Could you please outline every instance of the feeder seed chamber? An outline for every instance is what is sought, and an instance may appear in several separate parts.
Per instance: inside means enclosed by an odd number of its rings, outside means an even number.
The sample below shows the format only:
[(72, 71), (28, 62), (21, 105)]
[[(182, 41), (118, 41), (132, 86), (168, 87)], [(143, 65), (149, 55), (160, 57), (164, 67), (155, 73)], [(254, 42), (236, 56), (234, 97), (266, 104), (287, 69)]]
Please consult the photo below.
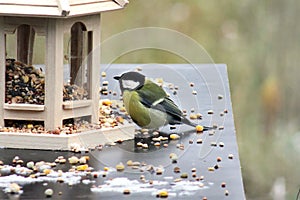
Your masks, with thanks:
[[(91, 124), (99, 124), (99, 110), (100, 56), (99, 51), (92, 51), (100, 45), (100, 24), (101, 12), (106, 11), (121, 9), (127, 4), (128, 0), (100, 0), (96, 1), (86, 0), (30, 0), (26, 1), (16, 0), (0, 1), (0, 110), (0, 147), (12, 148), (64, 150), (70, 150), (75, 145), (88, 148), (114, 141), (132, 139), (134, 135), (134, 125), (127, 123), (121, 124), (114, 127), (104, 128), (97, 126), (75, 134), (59, 134), (65, 123), (73, 123), (77, 119), (85, 119)], [(69, 74), (66, 82), (63, 71), (66, 67)], [(18, 130), (6, 127), (19, 125)], [(31, 133), (33, 127), (38, 134)], [(45, 130), (54, 130), (50, 133)]]

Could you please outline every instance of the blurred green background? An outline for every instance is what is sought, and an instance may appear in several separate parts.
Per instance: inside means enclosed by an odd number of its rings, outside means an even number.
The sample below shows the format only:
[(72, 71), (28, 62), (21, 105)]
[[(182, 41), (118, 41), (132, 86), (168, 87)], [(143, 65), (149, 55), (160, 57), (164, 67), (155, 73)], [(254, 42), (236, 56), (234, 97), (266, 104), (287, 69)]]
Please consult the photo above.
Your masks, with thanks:
[[(182, 1), (176, 0), (131, 0), (127, 7), (123, 10), (107, 12), (102, 15), (102, 41), (113, 35), (129, 29), (152, 26), (173, 29), (189, 36), (195, 40), (207, 50), (215, 63), (226, 63), (228, 68), (234, 113), (244, 185), (247, 199), (296, 199), (300, 184), (300, 172), (298, 168), (300, 161), (300, 130), (299, 76), (300, 72), (299, 64), (300, 58), (300, 1), (296, 0), (249, 0), (239, 1), (229, 0), (225, 1), (215, 0), (208, 1), (200, 0), (186, 0)], [(144, 50), (144, 52), (134, 53), (118, 60), (121, 63), (144, 63), (151, 62), (172, 63), (180, 61), (173, 57), (158, 51)]]

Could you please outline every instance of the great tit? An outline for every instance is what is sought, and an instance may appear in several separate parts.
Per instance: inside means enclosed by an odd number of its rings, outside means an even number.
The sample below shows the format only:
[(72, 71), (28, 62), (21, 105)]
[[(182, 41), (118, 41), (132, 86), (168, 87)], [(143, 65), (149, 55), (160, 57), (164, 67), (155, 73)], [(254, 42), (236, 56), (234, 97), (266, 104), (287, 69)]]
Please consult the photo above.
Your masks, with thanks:
[(183, 116), (182, 111), (178, 107), (167, 95), (163, 88), (153, 82), (142, 74), (137, 72), (127, 72), (119, 76), (115, 76), (114, 79), (118, 80), (123, 97), (124, 106), (127, 112), (136, 124), (143, 128), (152, 129), (157, 129), (168, 124), (174, 125), (177, 124), (186, 124), (194, 127), (198, 124), (193, 123)]

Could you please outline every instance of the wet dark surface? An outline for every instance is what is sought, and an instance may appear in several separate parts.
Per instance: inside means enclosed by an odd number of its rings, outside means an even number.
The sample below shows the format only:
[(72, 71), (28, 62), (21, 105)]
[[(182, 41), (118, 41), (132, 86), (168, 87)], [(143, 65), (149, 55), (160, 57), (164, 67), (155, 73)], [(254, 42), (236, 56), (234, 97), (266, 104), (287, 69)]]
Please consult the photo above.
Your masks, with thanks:
[[(153, 180), (168, 181), (166, 185), (160, 186), (152, 185), (156, 189), (165, 189), (169, 191), (169, 199), (201, 199), (205, 197), (209, 199), (245, 199), (235, 132), (226, 67), (225, 65), (146, 65), (122, 65), (104, 66), (103, 70), (107, 72), (107, 77), (101, 80), (109, 80), (109, 90), (120, 92), (117, 83), (111, 77), (119, 75), (126, 71), (134, 70), (138, 67), (142, 68), (142, 73), (149, 77), (162, 78), (167, 86), (171, 83), (178, 87), (174, 95), (174, 90), (165, 89), (170, 93), (170, 97), (183, 109), (187, 109), (187, 116), (194, 110), (195, 114), (200, 112), (203, 116), (201, 120), (194, 120), (199, 124), (207, 126), (217, 126), (213, 135), (209, 130), (198, 134), (190, 126), (178, 126), (171, 131), (169, 126), (162, 129), (163, 133), (178, 133), (181, 137), (177, 140), (169, 140), (162, 142), (160, 147), (155, 147), (150, 139), (138, 139), (148, 143), (149, 149), (138, 148), (134, 140), (124, 142), (115, 146), (105, 147), (100, 151), (96, 150), (87, 153), (77, 154), (69, 152), (5, 149), (0, 149), (0, 159), (6, 164), (12, 164), (13, 158), (17, 155), (26, 162), (31, 160), (36, 161), (42, 160), (52, 162), (61, 154), (67, 158), (75, 154), (79, 157), (83, 155), (90, 155), (89, 166), (93, 167), (95, 171), (102, 170), (105, 166), (114, 167), (121, 162), (125, 164), (126, 168), (123, 172), (109, 172), (106, 177), (93, 178), (84, 176), (83, 179), (90, 179), (96, 182), (87, 184), (81, 183), (70, 186), (65, 183), (59, 183), (49, 182), (47, 186), (42, 184), (45, 182), (23, 185), (23, 194), (18, 196), (5, 194), (2, 187), (0, 191), (0, 199), (46, 199), (44, 192), (46, 188), (53, 188), (54, 194), (51, 199), (157, 199), (155, 193), (147, 192), (133, 192), (129, 195), (125, 195), (121, 192), (91, 192), (92, 185), (104, 185), (108, 180), (118, 177), (126, 177), (131, 180), (140, 180), (140, 176), (144, 175), (146, 180)], [(197, 181), (205, 186), (189, 192), (184, 189), (174, 189), (174, 180), (180, 177), (183, 172), (187, 173), (188, 177), (185, 181), (197, 183), (196, 179), (192, 177), (191, 168), (196, 168), (197, 177), (204, 176), (203, 181)], [(148, 170), (143, 171), (131, 168), (126, 166), (128, 160), (136, 161), (150, 165), (163, 167), (164, 171), (161, 176)], [(173, 163), (168, 156), (174, 152), (178, 157), (177, 163)], [(70, 168), (69, 164), (56, 166), (64, 171)], [(174, 173), (173, 170), (175, 166), (180, 167), (181, 173)], [(110, 94), (100, 98), (120, 98)], [(208, 110), (213, 110), (214, 114), (207, 114)], [(197, 139), (202, 139), (202, 144), (197, 143)], [(183, 145), (184, 149), (178, 148), (179, 143)], [(226, 182), (226, 187), (221, 187), (222, 182)], [(233, 159), (228, 158), (229, 154), (233, 154)], [(222, 162), (217, 162), (218, 157), (222, 158)], [(166, 149), (163, 144), (169, 144)], [(215, 171), (208, 171), (212, 167)], [(228, 196), (224, 195), (227, 189)], [(189, 86), (192, 81), (194, 86)], [(194, 89), (198, 94), (193, 94)], [(220, 143), (225, 145), (220, 148)], [(224, 113), (225, 109), (229, 113)]]

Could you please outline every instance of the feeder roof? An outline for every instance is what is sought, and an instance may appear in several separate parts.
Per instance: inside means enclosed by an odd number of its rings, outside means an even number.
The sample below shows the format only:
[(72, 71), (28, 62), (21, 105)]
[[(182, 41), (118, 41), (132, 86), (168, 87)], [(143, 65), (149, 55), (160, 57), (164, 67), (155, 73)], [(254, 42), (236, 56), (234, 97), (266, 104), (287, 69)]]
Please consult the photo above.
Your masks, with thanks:
[(114, 10), (123, 8), (128, 2), (128, 0), (0, 0), (0, 16), (13, 16), (36, 17), (45, 17), (60, 18), (80, 16), (94, 14), (99, 13), (105, 11)]

